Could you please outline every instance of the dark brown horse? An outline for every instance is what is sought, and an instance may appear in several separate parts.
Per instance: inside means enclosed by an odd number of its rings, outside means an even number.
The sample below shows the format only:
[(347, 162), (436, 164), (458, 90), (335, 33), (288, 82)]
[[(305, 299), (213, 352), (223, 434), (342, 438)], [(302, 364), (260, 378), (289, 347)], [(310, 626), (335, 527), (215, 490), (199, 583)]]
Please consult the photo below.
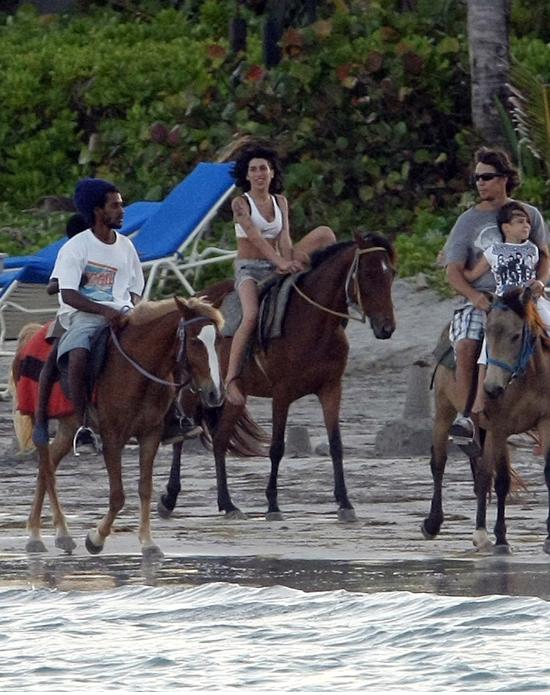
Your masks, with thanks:
[[(109, 510), (95, 530), (89, 532), (86, 541), (88, 551), (95, 554), (100, 552), (125, 501), (121, 475), (121, 460), (123, 447), (130, 437), (136, 437), (139, 445), (139, 462), (140, 468), (139, 491), (141, 511), (139, 534), (143, 556), (149, 558), (161, 557), (162, 553), (150, 536), (150, 509), (153, 463), (159, 444), (165, 415), (173, 401), (176, 386), (193, 387), (205, 407), (217, 407), (223, 400), (223, 386), (217, 349), (223, 319), (217, 310), (197, 299), (185, 300), (171, 299), (160, 302), (146, 302), (139, 304), (129, 316), (127, 325), (120, 331), (118, 338), (112, 337), (108, 346), (105, 364), (96, 384), (95, 425), (102, 437), (103, 453), (110, 484)], [(62, 458), (69, 452), (78, 423), (72, 415), (60, 418), (56, 435), (51, 444), (38, 447), (39, 465), (36, 492), (28, 522), (29, 538), (26, 548), (28, 552), (44, 552), (46, 548), (41, 538), (41, 515), (45, 492), (49, 496), (56, 533), (55, 546), (70, 553), (76, 545), (70, 534), (56, 491), (56, 470)], [(17, 354), (12, 367), (17, 382), (18, 358)]]
[[(282, 519), (277, 496), (277, 480), (279, 465), (284, 453), (284, 438), (289, 405), (307, 394), (315, 394), (320, 400), (326, 426), (334, 472), (334, 491), (340, 520), (355, 520), (355, 514), (346, 489), (343, 465), (343, 451), (339, 422), (342, 382), (349, 349), (345, 329), (351, 307), (355, 307), (364, 322), (368, 316), (375, 337), (382, 339), (390, 338), (395, 328), (391, 291), (394, 274), (395, 255), (391, 245), (385, 238), (369, 233), (366, 237), (356, 236), (355, 241), (338, 243), (313, 255), (311, 268), (298, 282), (290, 297), (285, 317), (283, 336), (272, 339), (265, 351), (256, 349), (253, 357), (246, 362), (242, 370), (241, 383), (244, 394), (272, 398), (272, 436), (270, 449), (271, 471), (266, 492), (268, 507), (266, 517), (271, 520)], [(223, 410), (210, 419), (216, 469), (219, 509), (229, 518), (244, 518), (232, 501), (227, 487), (226, 454), (229, 440), (236, 422), (242, 415), (242, 409), (226, 401)], [(159, 512), (166, 517), (173, 510), (179, 490), (180, 463), (175, 455), (167, 491), (159, 504)], [(218, 285), (200, 295), (219, 307), (227, 288), (227, 284), (222, 292)], [(227, 367), (231, 339), (225, 339), (222, 345), (222, 359), (224, 374)]]
[[(538, 314), (530, 289), (512, 291), (503, 297), (496, 298), (487, 317), (486, 331), (488, 362), (484, 388), (487, 398), (485, 410), (488, 428), (483, 457), (477, 475), (477, 512), (474, 544), (483, 551), (493, 548), (486, 531), (486, 500), (493, 478), (497, 502), (497, 516), (494, 529), (495, 541), (494, 551), (500, 553), (510, 552), (506, 534), (505, 511), (506, 498), (514, 478), (510, 462), (507, 442), (508, 436), (536, 428), (541, 438), (545, 461), (544, 476), (550, 496), (550, 343)], [(547, 535), (543, 550), (550, 555), (550, 510), (546, 521)]]

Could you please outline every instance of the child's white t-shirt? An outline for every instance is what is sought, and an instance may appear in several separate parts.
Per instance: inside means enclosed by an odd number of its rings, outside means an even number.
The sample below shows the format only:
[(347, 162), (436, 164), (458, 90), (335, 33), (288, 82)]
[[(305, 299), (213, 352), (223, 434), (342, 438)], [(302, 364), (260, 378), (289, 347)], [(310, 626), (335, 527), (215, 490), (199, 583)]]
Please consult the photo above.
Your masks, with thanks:
[(518, 287), (524, 287), (532, 280), (536, 279), (536, 270), (539, 257), (539, 249), (532, 241), (526, 240), (525, 242), (517, 244), (505, 242), (498, 242), (493, 244), (484, 251), (484, 255), (490, 266), (496, 282), (496, 294), (500, 296), (510, 289)]

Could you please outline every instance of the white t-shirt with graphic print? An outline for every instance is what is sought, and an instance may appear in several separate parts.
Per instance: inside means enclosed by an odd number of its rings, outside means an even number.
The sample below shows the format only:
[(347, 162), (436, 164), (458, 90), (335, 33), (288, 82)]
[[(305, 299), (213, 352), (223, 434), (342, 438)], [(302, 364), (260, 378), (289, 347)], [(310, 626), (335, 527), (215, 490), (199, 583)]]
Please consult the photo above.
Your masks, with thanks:
[(67, 289), (78, 291), (90, 300), (118, 309), (128, 306), (132, 306), (131, 293), (141, 295), (144, 287), (143, 271), (135, 248), (130, 240), (117, 233), (114, 244), (108, 244), (101, 241), (89, 229), (76, 235), (64, 244), (60, 250), (55, 265), (53, 277), (57, 277), (60, 289), (58, 318), (62, 326), (68, 328), (68, 317), (77, 310), (63, 302), (60, 291)]
[(539, 258), (539, 249), (532, 241), (528, 240), (520, 244), (503, 242), (494, 243), (484, 251), (484, 256), (490, 265), (495, 281), (497, 295), (501, 296), (508, 290), (519, 287), (524, 287), (532, 280), (536, 279), (536, 269)]

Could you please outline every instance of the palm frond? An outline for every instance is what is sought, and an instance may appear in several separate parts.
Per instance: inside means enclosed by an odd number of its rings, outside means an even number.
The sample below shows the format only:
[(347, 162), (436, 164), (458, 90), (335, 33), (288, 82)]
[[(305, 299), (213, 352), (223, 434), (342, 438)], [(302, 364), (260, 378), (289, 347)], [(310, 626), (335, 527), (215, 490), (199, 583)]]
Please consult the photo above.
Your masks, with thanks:
[(541, 79), (530, 70), (520, 63), (514, 63), (511, 68), (511, 84), (508, 85), (510, 93), (509, 100), (512, 121), (520, 143), (525, 143), (536, 157), (542, 161), (549, 177), (550, 175), (550, 85), (543, 83)]

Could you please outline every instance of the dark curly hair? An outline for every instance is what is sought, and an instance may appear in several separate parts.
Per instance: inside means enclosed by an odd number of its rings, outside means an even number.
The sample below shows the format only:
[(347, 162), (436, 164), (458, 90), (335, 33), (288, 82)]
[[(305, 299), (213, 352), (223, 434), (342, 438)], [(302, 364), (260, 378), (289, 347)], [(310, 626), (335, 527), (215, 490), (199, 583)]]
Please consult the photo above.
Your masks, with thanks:
[(270, 193), (281, 193), (283, 189), (282, 180), (282, 168), (277, 153), (271, 148), (261, 145), (255, 145), (244, 149), (239, 153), (232, 169), (231, 174), (235, 181), (236, 185), (246, 192), (250, 189), (250, 183), (247, 179), (248, 169), (250, 161), (255, 158), (267, 160), (274, 173), (269, 190)]
[(482, 163), (494, 167), (497, 173), (503, 174), (507, 177), (506, 188), (507, 195), (510, 195), (513, 190), (519, 185), (520, 181), (518, 172), (514, 167), (509, 156), (505, 151), (498, 149), (493, 149), (485, 147), (481, 147), (475, 154), (475, 164)]

